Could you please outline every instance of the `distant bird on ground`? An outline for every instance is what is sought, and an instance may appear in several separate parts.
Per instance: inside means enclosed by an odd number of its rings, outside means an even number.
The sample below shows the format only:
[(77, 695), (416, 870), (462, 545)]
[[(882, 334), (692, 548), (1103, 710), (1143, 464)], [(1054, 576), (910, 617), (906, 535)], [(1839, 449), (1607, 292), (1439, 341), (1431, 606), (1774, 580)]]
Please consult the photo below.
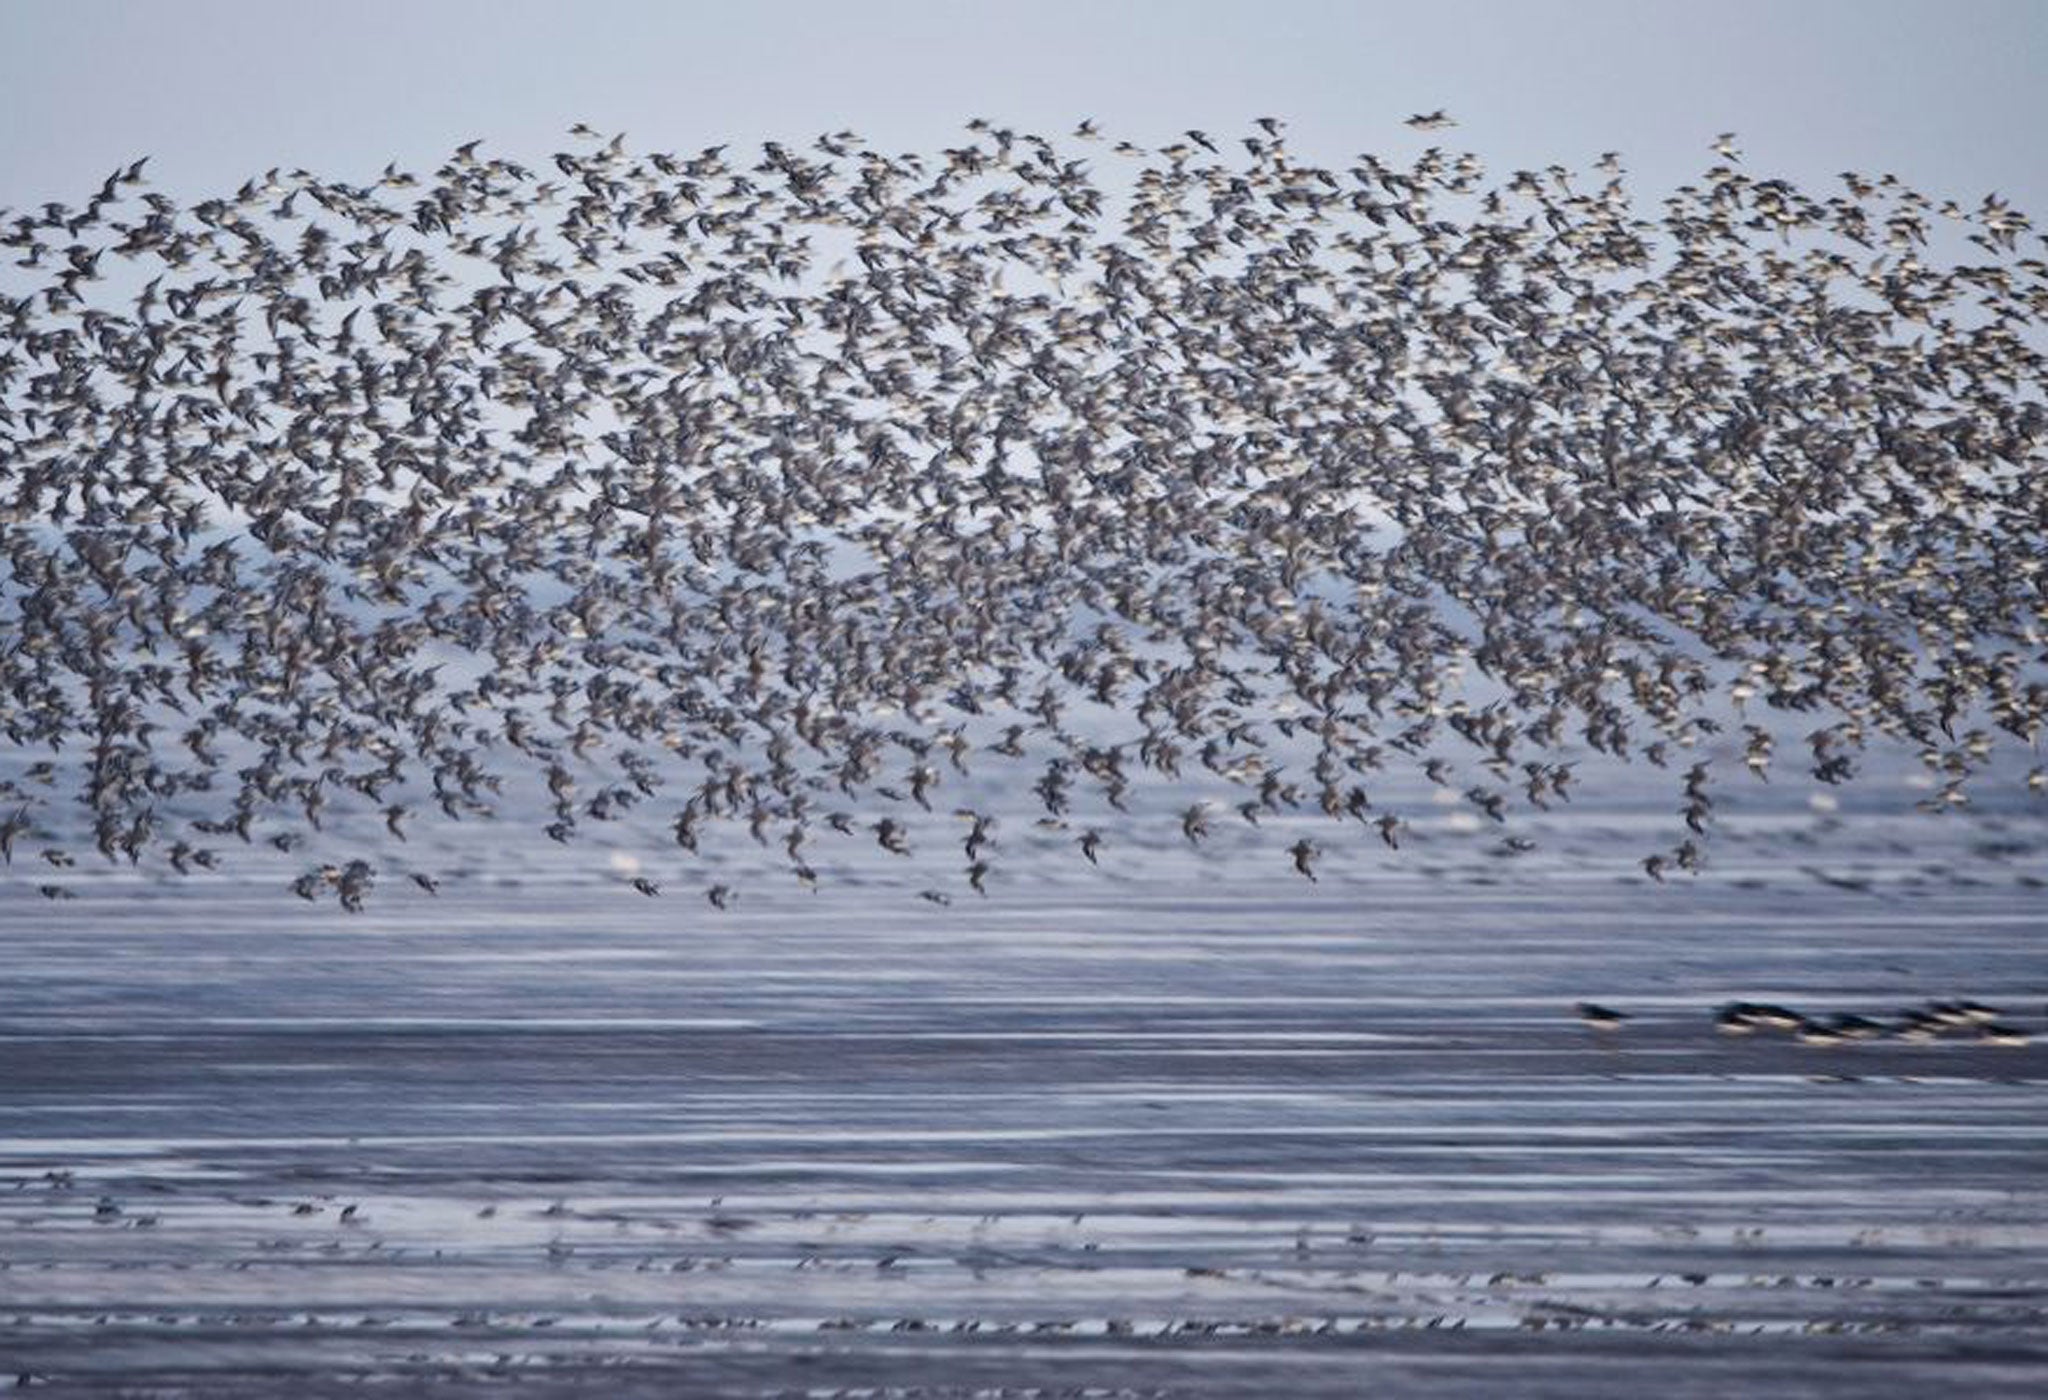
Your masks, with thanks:
[(1759, 1028), (1754, 1006), (1746, 1002), (1727, 1003), (1717, 1011), (1714, 1020), (1715, 1029), (1723, 1035), (1736, 1036), (1749, 1036)]
[(1575, 1010), (1580, 1020), (1589, 1027), (1600, 1032), (1616, 1032), (1631, 1018), (1625, 1014), (1595, 1003), (1581, 1001), (1576, 1004)]

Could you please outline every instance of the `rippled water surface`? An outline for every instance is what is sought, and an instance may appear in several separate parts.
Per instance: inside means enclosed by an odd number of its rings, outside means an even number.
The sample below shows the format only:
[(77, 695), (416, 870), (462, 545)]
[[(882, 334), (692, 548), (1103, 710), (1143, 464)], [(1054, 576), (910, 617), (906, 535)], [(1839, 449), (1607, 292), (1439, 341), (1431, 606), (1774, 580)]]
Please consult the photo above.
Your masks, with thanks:
[[(1662, 890), (1604, 864), (1502, 862), (1447, 838), (1415, 865), (1333, 870), (1320, 884), (1154, 861), (1144, 879), (1050, 876), (941, 908), (852, 876), (812, 896), (785, 881), (720, 914), (692, 895), (651, 900), (565, 871), (481, 867), (438, 901), (395, 889), (355, 919), (232, 882), (177, 894), (111, 883), (57, 910), (12, 885), (0, 905), (7, 997), (0, 1024), (0, 1371), (64, 1393), (217, 1396), (447, 1392), (618, 1395), (1462, 1395), (1928, 1393), (2040, 1395), (2048, 1376), (2048, 1118), (2041, 1049), (1946, 1039), (1814, 1048), (1786, 1036), (1716, 1037), (1711, 1009), (1732, 997), (1883, 1016), (1929, 997), (1978, 997), (2038, 1034), (2048, 989), (2041, 820), (1755, 826), (1702, 881)], [(1585, 997), (1631, 1013), (1620, 1034), (1589, 1031), (1571, 1011)], [(1583, 845), (1624, 839), (1583, 818)]]

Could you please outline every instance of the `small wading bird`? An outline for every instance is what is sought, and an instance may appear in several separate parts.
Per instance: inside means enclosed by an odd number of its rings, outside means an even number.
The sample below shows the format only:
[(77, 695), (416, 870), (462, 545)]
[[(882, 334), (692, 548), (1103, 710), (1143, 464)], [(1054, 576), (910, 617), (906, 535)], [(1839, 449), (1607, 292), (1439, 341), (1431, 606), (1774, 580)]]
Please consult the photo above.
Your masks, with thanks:
[(1576, 1004), (1575, 1010), (1580, 1020), (1589, 1027), (1600, 1032), (1616, 1032), (1631, 1018), (1625, 1014), (1598, 1004), (1583, 1001)]
[[(153, 188), (136, 160), (74, 198), (0, 210), (0, 871), (31, 836), (51, 868), (144, 867), (168, 881), (283, 852), (292, 893), (358, 910), (377, 892), (375, 852), (415, 851), (489, 819), (580, 853), (649, 826), (665, 861), (728, 874), (705, 897), (727, 909), (744, 880), (720, 843), (766, 853), (806, 887), (870, 836), (925, 888), (947, 785), (988, 781), (1038, 807), (1057, 848), (1127, 874), (1181, 837), (1207, 861), (1280, 846), (1275, 817), (1331, 823), (1285, 849), (1306, 880), (1340, 839), (1405, 843), (1368, 794), (1423, 789), (1449, 809), (1431, 844), (1554, 809), (1605, 760), (1686, 770), (1669, 827), (1623, 855), (1660, 885), (1704, 868), (1726, 777), (1783, 783), (1789, 754), (1832, 792), (1881, 744), (1921, 755), (1930, 814), (1964, 811), (1983, 780), (2048, 791), (2033, 751), (2048, 725), (2038, 583), (2048, 479), (2041, 236), (2004, 197), (1938, 203), (1887, 174), (1806, 187), (1751, 171), (1724, 132), (1703, 175), (1651, 206), (1631, 198), (1620, 158), (1490, 173), (1471, 151), (1321, 159), (1264, 116), (1242, 132), (1196, 125), (1153, 153), (1082, 120), (1068, 144), (980, 119), (936, 150), (890, 153), (843, 129), (803, 142), (657, 150), (577, 124), (569, 148), (525, 163), (469, 139), (440, 161), (359, 180), (279, 168), (192, 198)], [(992, 812), (963, 808), (965, 861), (946, 875), (983, 895), (1007, 855)], [(624, 880), (593, 858), (593, 875), (652, 897), (667, 869)], [(1250, 829), (1242, 843), (1210, 839), (1231, 811)], [(1406, 119), (1420, 133), (1456, 125), (1438, 109)]]

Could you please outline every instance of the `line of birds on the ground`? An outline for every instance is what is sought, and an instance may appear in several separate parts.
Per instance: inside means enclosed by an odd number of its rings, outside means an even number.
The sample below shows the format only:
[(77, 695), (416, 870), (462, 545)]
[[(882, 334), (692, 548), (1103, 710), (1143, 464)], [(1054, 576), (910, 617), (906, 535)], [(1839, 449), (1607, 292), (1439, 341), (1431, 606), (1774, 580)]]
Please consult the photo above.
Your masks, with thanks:
[[(1764, 1032), (1780, 1033), (1808, 1046), (1829, 1047), (1883, 1039), (1922, 1044), (1943, 1039), (1964, 1039), (1987, 1046), (2024, 1047), (2031, 1041), (2027, 1032), (2002, 1021), (2003, 1011), (1971, 1000), (1932, 1000), (1919, 1007), (1904, 1009), (1888, 1022), (1849, 1012), (1814, 1016), (1778, 1004), (1737, 1001), (1722, 1005), (1711, 1020), (1719, 1035), (1742, 1038)], [(1598, 1033), (1618, 1032), (1633, 1018), (1628, 1014), (1597, 1003), (1581, 1001), (1575, 1007), (1579, 1020)]]
[[(207, 870), (227, 839), (306, 854), (337, 811), (382, 818), (381, 850), (309, 869), (292, 888), (358, 909), (413, 823), (499, 815), (533, 794), (545, 836), (566, 844), (659, 800), (681, 864), (714, 824), (742, 828), (811, 885), (810, 841), (829, 829), (905, 854), (917, 816), (974, 761), (1001, 761), (1089, 861), (1152, 784), (1198, 846), (1217, 820), (1309, 810), (1394, 848), (1405, 826), (1380, 779), (1407, 765), (1486, 821), (1564, 801), (1584, 754), (1682, 767), (1684, 839), (1642, 859), (1651, 878), (1701, 868), (1720, 758), (1767, 777), (1789, 721), (1819, 782), (1847, 782), (1873, 742), (1916, 749), (1947, 812), (2008, 742), (2032, 745), (2048, 715), (2042, 659), (2048, 268), (2028, 219), (1995, 195), (1971, 207), (1853, 172), (1825, 194), (1747, 171), (1728, 133), (1703, 178), (1638, 211), (1613, 152), (1587, 172), (1552, 164), (1492, 182), (1469, 152), (1315, 163), (1267, 117), (1231, 151), (1199, 129), (1149, 151), (1082, 124), (1078, 150), (977, 118), (957, 147), (891, 155), (842, 130), (809, 144), (641, 153), (587, 129), (536, 169), (465, 143), (437, 168), (354, 182), (277, 169), (189, 205), (147, 188), (144, 160), (116, 170), (87, 201), (0, 213), (0, 731), (30, 765), (0, 782), (0, 857), (28, 837), (60, 868), (81, 844), (110, 860)], [(966, 880), (981, 891), (998, 849), (991, 816), (974, 813)], [(1303, 837), (1287, 853), (1308, 880), (1324, 844)]]

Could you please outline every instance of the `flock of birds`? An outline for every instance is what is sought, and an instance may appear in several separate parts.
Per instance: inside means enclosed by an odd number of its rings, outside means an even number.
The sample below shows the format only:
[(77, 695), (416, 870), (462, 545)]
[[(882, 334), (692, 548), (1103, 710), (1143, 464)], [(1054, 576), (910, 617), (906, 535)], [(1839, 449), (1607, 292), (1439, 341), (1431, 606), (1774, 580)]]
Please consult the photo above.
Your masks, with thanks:
[[(812, 884), (814, 840), (849, 837), (901, 856), (948, 812), (964, 822), (964, 886), (983, 893), (1004, 849), (998, 817), (946, 793), (987, 764), (1089, 863), (1141, 819), (1199, 846), (1219, 823), (1295, 813), (1329, 821), (1287, 851), (1306, 879), (1337, 832), (1398, 848), (1407, 820), (1385, 800), (1391, 771), (1409, 767), (1484, 821), (1564, 802), (1583, 758), (1641, 759), (1681, 773), (1670, 844), (1641, 859), (1652, 878), (1700, 868), (1726, 768), (1768, 776), (1784, 743), (1819, 782), (1848, 782), (1873, 743), (1917, 750), (1934, 781), (1924, 806), (1952, 810), (1999, 754), (2032, 748), (2048, 715), (2043, 238), (2003, 199), (1960, 205), (1856, 173), (1825, 193), (1748, 172), (1728, 135), (1702, 177), (1639, 209), (1616, 157), (1489, 178), (1476, 157), (1444, 149), (1318, 165), (1269, 118), (1228, 142), (1197, 130), (1148, 150), (1083, 125), (1064, 144), (976, 119), (956, 147), (890, 155), (846, 131), (754, 151), (643, 152), (587, 129), (537, 169), (466, 143), (435, 169), (350, 182), (274, 168), (227, 194), (181, 204), (127, 165), (85, 201), (0, 213), (0, 728), (16, 752), (0, 781), (0, 855), (54, 899), (81, 853), (187, 874), (242, 842), (298, 854), (297, 893), (358, 908), (417, 826), (535, 810), (547, 838), (573, 845), (607, 822), (651, 824), (683, 871), (713, 828), (743, 830)], [(324, 821), (381, 818), (373, 846), (346, 852)]]
[[(2027, 1032), (2004, 1019), (2001, 1010), (1972, 1000), (1935, 1000), (1901, 1011), (1889, 1022), (1845, 1011), (1816, 1017), (1779, 1004), (1738, 1001), (1723, 1004), (1712, 1017), (1715, 1031), (1726, 1037), (1746, 1037), (1777, 1032), (1808, 1046), (1833, 1047), (1888, 1038), (1911, 1044), (1926, 1044), (1943, 1040), (2019, 1049), (2031, 1043)], [(1580, 1022), (1603, 1035), (1622, 1030), (1633, 1017), (1599, 1003), (1581, 1001), (1575, 1007)]]

